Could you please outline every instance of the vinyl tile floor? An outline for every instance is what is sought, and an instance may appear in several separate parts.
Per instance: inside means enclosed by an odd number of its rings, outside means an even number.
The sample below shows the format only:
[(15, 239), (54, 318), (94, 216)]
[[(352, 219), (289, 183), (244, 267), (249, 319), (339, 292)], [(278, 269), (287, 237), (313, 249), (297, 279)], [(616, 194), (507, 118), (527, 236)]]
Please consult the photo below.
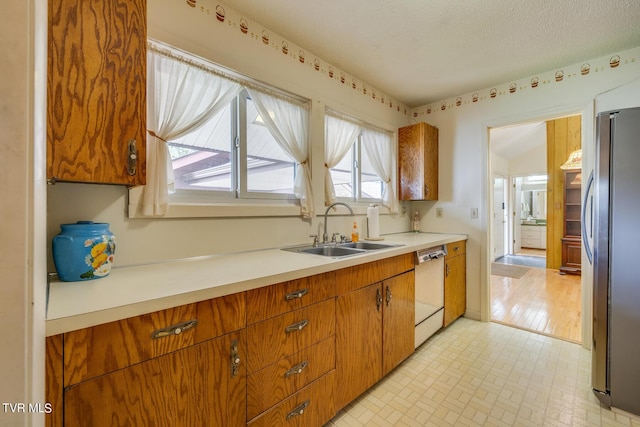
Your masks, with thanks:
[(386, 426), (623, 426), (640, 427), (640, 419), (601, 406), (591, 391), (590, 384), (591, 353), (577, 344), (497, 324), (460, 318), (445, 329), (433, 336), (410, 357), (373, 387), (337, 414), (325, 427)]

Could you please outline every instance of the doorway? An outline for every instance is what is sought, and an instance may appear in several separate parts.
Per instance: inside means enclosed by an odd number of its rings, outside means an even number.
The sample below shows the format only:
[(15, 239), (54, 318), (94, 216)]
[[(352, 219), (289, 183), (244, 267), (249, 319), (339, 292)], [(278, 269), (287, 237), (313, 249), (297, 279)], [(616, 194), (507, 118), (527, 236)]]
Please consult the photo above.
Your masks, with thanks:
[[(491, 159), (490, 168), (492, 186), (491, 239), (492, 257), (490, 281), (490, 315), (491, 321), (578, 343), (582, 341), (581, 320), (581, 287), (580, 276), (561, 275), (557, 268), (549, 268), (547, 257), (547, 232), (548, 209), (554, 209), (558, 204), (548, 198), (548, 152), (555, 147), (547, 144), (547, 122), (539, 121), (511, 126), (490, 129), (489, 143)], [(504, 232), (504, 254), (501, 254), (501, 236)], [(557, 212), (550, 212), (551, 224)], [(555, 234), (548, 239), (555, 243)]]

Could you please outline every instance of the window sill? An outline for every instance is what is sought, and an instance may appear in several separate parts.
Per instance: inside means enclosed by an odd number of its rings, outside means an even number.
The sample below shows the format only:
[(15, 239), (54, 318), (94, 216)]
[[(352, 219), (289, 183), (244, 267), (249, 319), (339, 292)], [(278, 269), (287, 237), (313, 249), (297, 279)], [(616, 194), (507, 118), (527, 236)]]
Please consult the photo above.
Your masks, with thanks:
[(211, 218), (234, 217), (300, 217), (300, 206), (296, 203), (283, 201), (271, 203), (263, 203), (252, 201), (215, 202), (207, 203), (170, 203), (168, 211), (165, 215), (144, 215), (142, 212), (142, 186), (129, 189), (128, 218), (153, 218), (158, 219), (169, 218)]

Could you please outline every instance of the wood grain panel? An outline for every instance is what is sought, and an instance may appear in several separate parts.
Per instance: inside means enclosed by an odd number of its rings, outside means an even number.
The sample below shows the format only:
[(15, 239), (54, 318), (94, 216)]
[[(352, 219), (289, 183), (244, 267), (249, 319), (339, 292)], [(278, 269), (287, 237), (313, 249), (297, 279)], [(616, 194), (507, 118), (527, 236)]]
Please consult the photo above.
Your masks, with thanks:
[(337, 295), (343, 295), (354, 290), (361, 288), (388, 278), (414, 269), (414, 253), (406, 254), (338, 270), (336, 276), (336, 289)]
[(547, 240), (546, 244), (547, 254), (547, 268), (558, 269), (562, 263), (562, 244), (561, 240), (564, 234), (564, 174), (560, 166), (566, 162), (571, 152), (581, 148), (581, 116), (577, 115), (545, 122), (547, 126), (547, 173), (548, 177), (547, 190)]
[(398, 192), (400, 200), (438, 200), (438, 129), (422, 122), (398, 129)]
[[(414, 274), (406, 273), (384, 281), (383, 286), (385, 302), (383, 314), (383, 376), (388, 373), (414, 352), (415, 342), (415, 289)], [(391, 299), (387, 301), (387, 292), (390, 292)]]
[[(146, 0), (113, 1), (109, 0), (78, 1), (73, 0), (50, 0), (48, 12), (49, 24), (48, 41), (47, 177), (59, 180), (135, 185), (145, 184), (146, 97)], [(136, 140), (138, 151), (138, 174), (130, 177), (127, 172), (128, 143), (131, 139)]]
[[(295, 280), (285, 282), (262, 288), (251, 290), (247, 292), (247, 323), (250, 324), (319, 302), (335, 296), (335, 280), (336, 273), (333, 271), (326, 273), (307, 277)], [(300, 291), (306, 291), (307, 293), (298, 298), (287, 299), (287, 294), (297, 293)]]
[(45, 415), (45, 427), (63, 427), (63, 345), (62, 334), (46, 338), (45, 349), (45, 400), (52, 405), (52, 413)]
[[(269, 365), (286, 356), (297, 352), (335, 334), (335, 298), (322, 302), (251, 325), (247, 326), (248, 354), (248, 372), (253, 373)], [(284, 331), (287, 327), (307, 320), (307, 325), (301, 329), (290, 332)]]
[[(272, 427), (277, 426), (300, 427), (320, 427), (326, 424), (336, 413), (332, 390), (336, 380), (335, 371), (331, 371), (313, 383), (248, 423), (249, 427)], [(309, 403), (302, 412), (298, 415), (288, 417), (289, 414), (305, 402)]]
[[(66, 386), (147, 360), (244, 327), (245, 323), (245, 296), (243, 292), (195, 304), (190, 304), (71, 332), (64, 334), (64, 382)], [(154, 331), (194, 319), (198, 321), (198, 325), (179, 334), (156, 339), (151, 336)]]
[(336, 410), (340, 410), (378, 381), (382, 376), (382, 306), (378, 309), (376, 305), (377, 293), (382, 291), (382, 284), (375, 284), (338, 297), (336, 311), (337, 324), (336, 335), (336, 370), (337, 378), (335, 394), (336, 404)]
[(466, 255), (460, 255), (446, 259), (445, 264), (448, 269), (448, 274), (445, 274), (444, 305), (444, 315), (443, 326), (447, 326), (459, 317), (463, 315), (466, 309)]
[[(288, 356), (269, 366), (247, 377), (247, 418), (250, 420), (269, 408), (273, 406), (335, 368), (335, 337), (333, 336), (295, 354)], [(287, 375), (288, 371), (302, 363), (306, 363), (305, 367), (298, 373)]]
[(241, 329), (246, 326), (246, 294), (241, 292), (204, 301), (197, 303), (197, 315), (198, 325), (195, 329), (195, 342), (199, 342)]
[(65, 426), (240, 426), (246, 424), (246, 373), (245, 364), (241, 363), (238, 375), (231, 378), (230, 359), (231, 340), (238, 340), (241, 361), (246, 359), (245, 331), (240, 331), (147, 361), (67, 388), (65, 394)]
[(466, 243), (468, 243), (464, 240), (454, 242), (446, 245), (447, 255), (444, 259), (451, 257), (459, 255), (466, 254)]

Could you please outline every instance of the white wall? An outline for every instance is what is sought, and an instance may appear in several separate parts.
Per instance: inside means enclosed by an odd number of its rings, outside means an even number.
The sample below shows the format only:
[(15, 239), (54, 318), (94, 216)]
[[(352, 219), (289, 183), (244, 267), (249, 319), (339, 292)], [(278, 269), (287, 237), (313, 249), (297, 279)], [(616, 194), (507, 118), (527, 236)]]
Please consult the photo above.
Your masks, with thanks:
[[(440, 202), (423, 205), (423, 229), (440, 232), (448, 231), (465, 232), (470, 236), (467, 258), (467, 316), (489, 320), (488, 294), (488, 240), (487, 236), (490, 200), (490, 185), (488, 163), (488, 127), (497, 127), (540, 120), (546, 120), (571, 114), (583, 113), (583, 160), (587, 165), (593, 155), (594, 123), (593, 102), (598, 95), (623, 85), (640, 77), (640, 47), (622, 52), (612, 52), (611, 56), (619, 55), (621, 59), (620, 65), (614, 69), (609, 66), (610, 56), (588, 60), (590, 71), (587, 75), (580, 75), (581, 64), (570, 64), (563, 68), (565, 78), (559, 82), (554, 80), (555, 70), (528, 77), (461, 96), (460, 106), (456, 106), (455, 98), (435, 103), (415, 109), (411, 121), (425, 121), (440, 128)], [(610, 92), (605, 102), (610, 106), (633, 99), (633, 95), (626, 94), (626, 89)], [(470, 219), (470, 207), (479, 207), (481, 212), (478, 220)], [(435, 219), (435, 206), (443, 207), (445, 214), (443, 219)], [(510, 92), (509, 87), (511, 83), (517, 84), (515, 93)], [(532, 87), (531, 80), (537, 77), (538, 87)], [(496, 97), (491, 97), (491, 89), (495, 89)], [(585, 312), (583, 317), (590, 318), (590, 313)]]
[[(47, 2), (43, 0), (29, 0), (18, 2), (3, 2), (0, 8), (0, 50), (3, 55), (3, 75), (0, 81), (0, 162), (0, 216), (2, 220), (0, 224), (0, 264), (2, 297), (0, 301), (0, 342), (0, 403), (44, 404), (44, 327), (46, 280), (44, 223), (45, 219), (44, 160), (44, 121), (46, 86), (46, 74), (42, 72), (46, 67), (46, 18)], [(0, 426), (38, 426), (44, 423), (43, 414), (13, 413), (3, 405), (0, 409)]]

